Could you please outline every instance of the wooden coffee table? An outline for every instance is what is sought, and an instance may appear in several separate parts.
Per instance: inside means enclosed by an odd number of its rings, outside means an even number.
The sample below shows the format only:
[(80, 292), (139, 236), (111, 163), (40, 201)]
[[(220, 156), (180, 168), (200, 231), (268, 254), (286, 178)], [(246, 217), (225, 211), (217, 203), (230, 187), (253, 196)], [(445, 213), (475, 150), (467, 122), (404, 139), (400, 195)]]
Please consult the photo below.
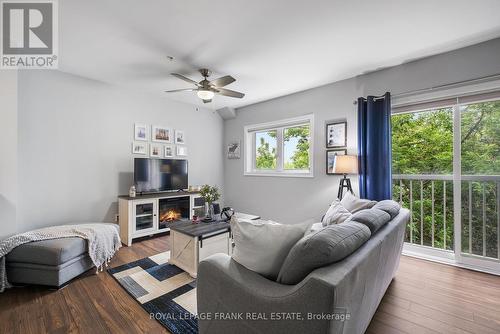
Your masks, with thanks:
[[(171, 251), (169, 263), (177, 266), (185, 271), (195, 279), (197, 275), (198, 263), (207, 257), (216, 253), (223, 253), (231, 255), (232, 251), (232, 247), (230, 237), (230, 222), (222, 221), (207, 223), (202, 222), (196, 223), (189, 221), (174, 222), (170, 227), (171, 243)], [(236, 217), (249, 220), (261, 219), (258, 216), (240, 213), (235, 213)]]

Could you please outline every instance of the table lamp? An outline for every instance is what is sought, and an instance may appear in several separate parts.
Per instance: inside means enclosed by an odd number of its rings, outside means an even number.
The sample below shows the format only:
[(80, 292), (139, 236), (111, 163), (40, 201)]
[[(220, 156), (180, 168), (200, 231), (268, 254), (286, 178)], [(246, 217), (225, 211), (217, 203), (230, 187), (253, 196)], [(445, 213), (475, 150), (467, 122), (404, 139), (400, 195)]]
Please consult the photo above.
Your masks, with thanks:
[(351, 183), (349, 178), (347, 178), (347, 174), (358, 174), (358, 161), (357, 156), (351, 155), (336, 155), (334, 161), (333, 172), (337, 174), (343, 174), (343, 178), (340, 181), (338, 193), (338, 199), (341, 200), (343, 196), (343, 192), (344, 188), (354, 194), (353, 189), (352, 191)]

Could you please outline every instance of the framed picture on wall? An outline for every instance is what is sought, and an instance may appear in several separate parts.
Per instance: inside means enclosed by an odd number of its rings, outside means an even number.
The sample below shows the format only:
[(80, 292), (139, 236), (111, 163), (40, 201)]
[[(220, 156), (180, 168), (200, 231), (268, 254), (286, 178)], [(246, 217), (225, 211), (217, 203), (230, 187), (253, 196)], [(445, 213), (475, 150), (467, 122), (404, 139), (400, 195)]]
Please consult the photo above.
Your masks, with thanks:
[(336, 155), (347, 155), (347, 149), (342, 149), (338, 150), (327, 150), (326, 153), (326, 174), (329, 175), (340, 175), (338, 174), (333, 172), (334, 163)]
[(347, 124), (346, 120), (341, 122), (337, 122), (331, 123), (326, 124), (326, 147), (328, 148), (347, 147)]
[(132, 153), (135, 154), (147, 155), (147, 150), (148, 144), (143, 142), (133, 142), (132, 145)]
[(148, 141), (148, 126), (145, 124), (139, 123), (135, 123), (134, 126), (134, 140), (141, 141)]
[(185, 144), (186, 142), (186, 140), (184, 131), (180, 130), (175, 130), (175, 143), (178, 144)]
[(155, 144), (151, 144), (150, 147), (150, 157), (156, 158), (160, 158), (161, 156), (162, 149), (162, 145)]
[(240, 159), (241, 151), (241, 145), (240, 141), (232, 141), (234, 142), (230, 142), (227, 146), (227, 158), (230, 159)]
[(187, 156), (187, 147), (183, 145), (177, 145), (176, 148), (176, 155), (179, 156)]
[(165, 145), (164, 148), (164, 157), (166, 158), (170, 158), (174, 156), (174, 149), (173, 145)]
[(152, 141), (157, 142), (168, 143), (172, 143), (172, 131), (170, 128), (162, 126), (158, 126), (154, 125), (153, 127), (152, 125)]

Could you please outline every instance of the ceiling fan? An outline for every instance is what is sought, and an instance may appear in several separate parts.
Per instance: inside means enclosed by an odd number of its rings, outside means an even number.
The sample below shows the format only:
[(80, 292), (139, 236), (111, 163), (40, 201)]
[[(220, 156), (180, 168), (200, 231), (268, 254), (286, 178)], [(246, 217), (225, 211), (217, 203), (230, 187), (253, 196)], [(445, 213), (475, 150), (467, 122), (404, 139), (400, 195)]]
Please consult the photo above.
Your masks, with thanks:
[(223, 88), (221, 88), (237, 80), (230, 75), (224, 76), (217, 79), (211, 81), (207, 80), (211, 73), (208, 69), (200, 69), (199, 71), (204, 78), (204, 79), (199, 82), (197, 82), (182, 75), (177, 73), (172, 73), (170, 74), (180, 79), (195, 85), (196, 88), (181, 89), (166, 91), (168, 93), (188, 91), (193, 91), (197, 92), (197, 96), (205, 103), (211, 102), (215, 94), (236, 98), (243, 98), (245, 94), (235, 91)]

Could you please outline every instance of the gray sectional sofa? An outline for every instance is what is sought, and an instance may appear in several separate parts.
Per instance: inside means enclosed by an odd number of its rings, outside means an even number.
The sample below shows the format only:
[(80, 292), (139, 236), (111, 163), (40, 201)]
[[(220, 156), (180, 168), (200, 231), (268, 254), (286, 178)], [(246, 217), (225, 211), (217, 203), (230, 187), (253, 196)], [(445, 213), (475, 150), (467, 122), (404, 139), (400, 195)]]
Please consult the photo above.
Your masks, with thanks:
[[(353, 219), (358, 224), (363, 223), (371, 237), (348, 256), (334, 263), (315, 269), (297, 284), (282, 284), (264, 277), (244, 267), (225, 254), (216, 254), (202, 261), (199, 266), (197, 283), (199, 324), (200, 333), (364, 333), (397, 269), (402, 248), (406, 225), (409, 220), (409, 210), (401, 209), (398, 214), (391, 212), (391, 220), (382, 224), (379, 218), (384, 214), (371, 209), (360, 211)], [(388, 209), (381, 205), (378, 209)]]
[(96, 266), (89, 253), (89, 242), (86, 238), (95, 239), (93, 244), (94, 254), (94, 261), (98, 256), (104, 263), (104, 258), (115, 252), (119, 244), (119, 226), (114, 223), (74, 223), (60, 226), (47, 227), (13, 236), (13, 240), (6, 239), (6, 246), (2, 249), (9, 249), (14, 245), (18, 245), (9, 251), (5, 257), (7, 280), (13, 285), (42, 285), (54, 288), (62, 288), (74, 278)]
[(95, 266), (87, 252), (87, 240), (77, 237), (66, 238), (45, 240), (27, 243), (15, 248), (6, 256), (7, 274), (9, 282), (16, 285), (23, 285), (27, 284), (44, 285), (56, 288), (60, 288), (72, 279)]

